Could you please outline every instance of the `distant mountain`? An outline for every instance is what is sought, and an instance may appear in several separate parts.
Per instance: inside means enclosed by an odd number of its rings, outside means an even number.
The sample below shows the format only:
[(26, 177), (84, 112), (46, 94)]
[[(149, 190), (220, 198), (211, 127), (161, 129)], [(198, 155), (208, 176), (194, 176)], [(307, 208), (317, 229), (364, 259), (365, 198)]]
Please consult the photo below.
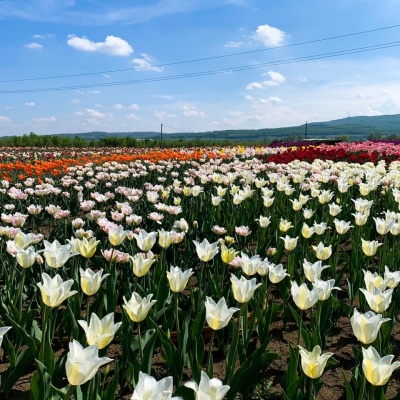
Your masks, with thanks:
[[(351, 141), (364, 140), (373, 134), (376, 138), (400, 135), (400, 114), (394, 115), (370, 116), (361, 116), (351, 117), (323, 122), (314, 122), (298, 126), (275, 128), (266, 128), (255, 130), (244, 129), (201, 132), (194, 132), (167, 134), (163, 134), (163, 140), (194, 140), (198, 139), (212, 141), (235, 141), (262, 142), (262, 143), (285, 139), (297, 140), (300, 138), (317, 139), (315, 138), (331, 139), (343, 136), (347, 136)], [(145, 132), (97, 132), (77, 133), (63, 133), (56, 136), (68, 137), (72, 139), (79, 137), (88, 141), (96, 141), (100, 139), (118, 137), (116, 138), (129, 137), (139, 140), (143, 140), (147, 139), (156, 140), (160, 140), (160, 132), (153, 131)]]
[(94, 140), (98, 140), (106, 138), (115, 137), (119, 138), (130, 137), (141, 140), (144, 139), (159, 137), (157, 136), (161, 135), (157, 132), (110, 132), (92, 131), (94, 132), (78, 133), (62, 133), (57, 135), (63, 137), (68, 137), (72, 139), (77, 136), (88, 141)]

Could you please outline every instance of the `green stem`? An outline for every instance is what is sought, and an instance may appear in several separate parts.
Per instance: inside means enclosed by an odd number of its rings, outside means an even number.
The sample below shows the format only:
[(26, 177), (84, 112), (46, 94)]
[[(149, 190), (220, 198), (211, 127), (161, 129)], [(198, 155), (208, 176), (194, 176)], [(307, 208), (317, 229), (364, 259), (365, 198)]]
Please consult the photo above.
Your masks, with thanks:
[(26, 273), (26, 269), (24, 268), (22, 272), (21, 282), (20, 286), (20, 290), (19, 307), (19, 319), (21, 322), (22, 316), (23, 298), (24, 285)]
[(213, 378), (210, 375), (212, 368), (211, 369), (212, 359), (212, 351), (214, 339), (215, 334), (215, 330), (212, 330), (209, 346), (209, 349), (207, 361), (207, 373), (208, 373), (210, 378)]
[(269, 280), (265, 279), (266, 293), (264, 303), (262, 305), (263, 309), (266, 309), (268, 306), (269, 298), (272, 287), (273, 284), (271, 283), (272, 284), (268, 286), (268, 281)]
[(247, 312), (248, 308), (247, 306), (247, 302), (243, 303), (242, 303), (241, 307), (242, 331), (242, 337), (244, 350), (246, 351), (247, 344), (248, 340), (247, 323)]
[(72, 395), (75, 389), (75, 386), (71, 385), (69, 385), (67, 392), (64, 398), (64, 400), (69, 400), (71, 395)]
[(299, 329), (297, 342), (297, 346), (301, 345), (300, 344), (301, 338), (301, 328), (302, 324), (303, 310), (300, 311), (299, 325)]
[(242, 307), (240, 307), (239, 312), (239, 314), (237, 318), (237, 326), (238, 336), (240, 332), (241, 323)]
[(313, 394), (313, 379), (311, 378), (309, 378), (309, 389), (308, 398), (309, 400), (313, 400), (315, 398)]
[(360, 375), (362, 376), (361, 389), (358, 396), (357, 400), (362, 400), (364, 397), (365, 388), (366, 384), (366, 379), (364, 374)]
[(143, 355), (142, 340), (141, 335), (140, 322), (138, 322), (138, 338), (139, 350), (140, 360), (142, 363), (143, 359)]
[(47, 328), (48, 322), (48, 314), (50, 310), (50, 308), (46, 305), (44, 305), (43, 313), (42, 318), (42, 337), (40, 350), (39, 355), (39, 361), (43, 363), (44, 365), (45, 348), (46, 344), (47, 332), (48, 326)]
[(176, 326), (177, 338), (178, 342), (178, 346), (179, 348), (180, 341), (180, 337), (179, 320), (179, 294), (177, 293), (175, 293), (175, 308)]
[(371, 386), (371, 387), (369, 395), (369, 399), (371, 400), (375, 400), (375, 396), (376, 386), (372, 385)]
[[(8, 285), (9, 288), (14, 288), (14, 279), (15, 271), (17, 268), (17, 263), (16, 259), (15, 259), (13, 267), (12, 266), (10, 275), (7, 274), (10, 278), (8, 282), (9, 282)], [(12, 292), (14, 296), (15, 294), (14, 289)], [(13, 302), (15, 298), (13, 295)]]
[(89, 396), (87, 396), (91, 399), (97, 398), (94, 392), (97, 391), (95, 387), (95, 377), (93, 377), (89, 382), (89, 388), (88, 392)]
[[(321, 319), (322, 305), (322, 301), (318, 301), (317, 306), (317, 311), (316, 309), (318, 324), (317, 328), (319, 332), (319, 341), (321, 344), (322, 346), (321, 333)], [(325, 343), (324, 342), (324, 346), (321, 347), (325, 347)], [(329, 300), (330, 302), (330, 299)]]
[(86, 315), (86, 319), (89, 325), (90, 317), (90, 296), (87, 296), (87, 300)]

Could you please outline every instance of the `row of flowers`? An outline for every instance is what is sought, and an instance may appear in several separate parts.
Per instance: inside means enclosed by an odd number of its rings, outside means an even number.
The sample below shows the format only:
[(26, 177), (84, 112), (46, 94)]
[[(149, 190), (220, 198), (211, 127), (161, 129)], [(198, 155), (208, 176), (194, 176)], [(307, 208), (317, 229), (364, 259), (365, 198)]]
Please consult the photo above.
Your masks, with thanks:
[(45, 176), (58, 176), (67, 172), (69, 166), (91, 163), (98, 165), (111, 161), (123, 163), (127, 163), (137, 160), (146, 160), (152, 162), (165, 160), (188, 161), (215, 158), (233, 158), (239, 155), (246, 158), (257, 155), (266, 162), (287, 163), (296, 160), (312, 162), (317, 159), (340, 161), (347, 161), (353, 163), (364, 163), (369, 162), (376, 163), (380, 160), (390, 162), (398, 159), (400, 155), (399, 146), (390, 142), (362, 142), (360, 143), (339, 143), (332, 145), (299, 144), (295, 146), (261, 147), (248, 148), (241, 146), (230, 148), (183, 149), (140, 149), (130, 148), (120, 149), (114, 148), (94, 149), (57, 149), (39, 148), (34, 150), (26, 148), (19, 149), (1, 148), (0, 153), (3, 161), (0, 165), (0, 173), (3, 179), (11, 181), (15, 178), (22, 180), (28, 177), (41, 179)]

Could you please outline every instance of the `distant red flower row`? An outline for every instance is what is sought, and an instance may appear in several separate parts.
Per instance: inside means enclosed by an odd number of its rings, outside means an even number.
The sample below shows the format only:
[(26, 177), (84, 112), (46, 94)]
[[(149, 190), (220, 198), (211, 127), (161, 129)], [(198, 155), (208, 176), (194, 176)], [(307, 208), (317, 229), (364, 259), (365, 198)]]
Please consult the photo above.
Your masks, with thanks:
[(270, 162), (286, 164), (296, 160), (311, 162), (317, 159), (326, 160), (331, 160), (337, 162), (346, 162), (363, 164), (369, 162), (376, 163), (381, 160), (383, 160), (388, 163), (400, 159), (400, 149), (398, 146), (395, 152), (393, 147), (384, 149), (385, 148), (372, 148), (368, 146), (363, 147), (346, 145), (348, 146), (339, 145), (329, 146), (313, 146), (294, 148), (288, 148), (286, 151), (279, 154), (264, 155), (262, 158), (265, 162)]

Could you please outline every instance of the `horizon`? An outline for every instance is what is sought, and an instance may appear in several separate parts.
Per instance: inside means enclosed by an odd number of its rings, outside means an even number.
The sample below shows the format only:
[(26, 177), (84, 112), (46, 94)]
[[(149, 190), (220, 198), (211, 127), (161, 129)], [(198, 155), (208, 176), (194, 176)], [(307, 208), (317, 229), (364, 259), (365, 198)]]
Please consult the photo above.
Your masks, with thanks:
[(134, 6), (122, 0), (106, 4), (97, 4), (89, 0), (0, 0), (0, 19), (4, 30), (13, 34), (1, 37), (2, 55), (0, 89), (0, 136), (24, 135), (33, 132), (40, 135), (67, 133), (76, 134), (92, 131), (113, 132), (157, 132), (163, 123), (166, 134), (248, 129), (248, 130), (286, 128), (350, 117), (400, 114), (400, 59), (396, 50), (400, 42), (395, 40), (400, 28), (396, 18), (400, 11), (400, 3), (388, 0), (378, 3), (340, 0), (331, 5), (314, 1), (308, 9), (292, 0), (284, 0), (277, 5), (259, 0), (138, 0)]

